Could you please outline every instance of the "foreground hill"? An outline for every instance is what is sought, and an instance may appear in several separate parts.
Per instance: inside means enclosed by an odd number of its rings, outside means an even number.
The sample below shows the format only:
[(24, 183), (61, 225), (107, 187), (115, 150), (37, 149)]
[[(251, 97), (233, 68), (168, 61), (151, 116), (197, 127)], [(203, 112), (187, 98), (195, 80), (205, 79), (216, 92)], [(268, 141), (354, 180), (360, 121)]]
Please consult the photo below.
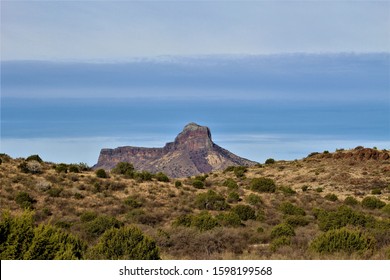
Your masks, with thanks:
[[(10, 212), (11, 216), (21, 215), (25, 209), (32, 209), (36, 225), (49, 224), (63, 233), (69, 234), (81, 240), (85, 246), (79, 246), (75, 258), (103, 258), (95, 253), (105, 234), (113, 228), (124, 229), (135, 226), (158, 245), (160, 257), (164, 259), (390, 259), (390, 151), (358, 147), (352, 150), (339, 150), (335, 152), (314, 153), (301, 160), (289, 161), (279, 161), (267, 160), (267, 164), (260, 164), (250, 167), (228, 167), (224, 170), (185, 178), (169, 179), (161, 173), (155, 174), (133, 170), (129, 164), (121, 167), (131, 168), (131, 173), (119, 168), (105, 174), (91, 170), (83, 164), (66, 165), (43, 162), (37, 155), (24, 159), (14, 159), (1, 154), (0, 175), (1, 182), (0, 195), (1, 210)], [(1, 225), (0, 256), (4, 258), (18, 258), (4, 249), (7, 244), (3, 216)], [(20, 258), (32, 255), (27, 253)], [(154, 248), (153, 258), (157, 256)]]
[(102, 149), (98, 161), (94, 168), (113, 169), (118, 162), (128, 162), (134, 165), (137, 170), (145, 170), (154, 173), (159, 172), (163, 172), (169, 176), (174, 178), (191, 176), (214, 171), (223, 170), (227, 167), (240, 165), (245, 166), (251, 166), (257, 163), (243, 158), (242, 158), (224, 149), (212, 142), (211, 132), (208, 127), (198, 125), (194, 123), (189, 123), (175, 139), (174, 142), (167, 143), (163, 148), (149, 148), (133, 147), (127, 146), (114, 149)]

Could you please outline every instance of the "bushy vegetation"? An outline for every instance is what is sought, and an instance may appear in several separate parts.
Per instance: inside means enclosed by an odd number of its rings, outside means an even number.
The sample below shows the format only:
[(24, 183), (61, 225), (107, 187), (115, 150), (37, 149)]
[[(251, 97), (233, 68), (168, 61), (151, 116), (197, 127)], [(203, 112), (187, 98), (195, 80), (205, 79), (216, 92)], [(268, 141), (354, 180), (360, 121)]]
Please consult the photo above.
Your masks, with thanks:
[(268, 158), (265, 162), (265, 164), (274, 164), (275, 162), (276, 161), (272, 158)]
[(162, 172), (159, 172), (155, 174), (154, 177), (155, 177), (157, 181), (164, 182), (168, 182), (170, 181), (168, 176)]
[(126, 175), (130, 177), (133, 177), (134, 173), (135, 170), (133, 165), (131, 163), (125, 162), (119, 162), (111, 171), (111, 173), (115, 174)]
[(354, 206), (359, 204), (358, 200), (355, 198), (351, 196), (347, 196), (344, 200), (344, 204), (348, 205), (349, 206)]
[(247, 205), (237, 205), (231, 209), (231, 211), (237, 214), (241, 220), (246, 221), (250, 219), (252, 219), (252, 220), (256, 219), (256, 214), (255, 210), (251, 207)]
[(107, 172), (103, 169), (97, 169), (95, 173), (98, 178), (108, 178), (108, 176)]
[(251, 190), (259, 192), (268, 192), (272, 193), (275, 192), (276, 188), (275, 182), (272, 179), (268, 178), (262, 177), (260, 178), (253, 178), (251, 181), (249, 186)]
[(238, 185), (234, 179), (230, 178), (226, 179), (223, 183), (223, 187), (224, 186), (228, 187), (228, 189), (233, 190), (238, 190)]
[(325, 199), (330, 200), (328, 201), (333, 201), (333, 202), (338, 200), (338, 199), (337, 195), (333, 194), (327, 194), (326, 196), (325, 194)]
[(116, 218), (104, 215), (101, 215), (85, 223), (84, 227), (87, 234), (90, 238), (96, 238), (103, 234), (106, 230), (113, 228), (119, 228), (124, 224), (119, 221)]
[(372, 196), (367, 196), (369, 197), (365, 197), (362, 201), (361, 204), (364, 208), (373, 209), (379, 209), (385, 206), (386, 204), (386, 203), (377, 198)]
[(16, 195), (15, 200), (16, 202), (21, 208), (26, 209), (33, 209), (33, 204), (35, 204), (37, 202), (36, 199), (32, 198), (27, 192), (20, 192)]
[(295, 236), (295, 232), (293, 227), (290, 225), (285, 223), (281, 223), (272, 228), (271, 233), (271, 238), (273, 239), (283, 237), (288, 237)]
[(149, 237), (144, 235), (140, 229), (132, 226), (127, 226), (129, 227), (114, 228), (107, 230), (101, 237), (96, 245), (89, 251), (88, 257), (92, 259), (122, 260), (160, 260), (159, 250), (156, 244), (156, 242)]
[(226, 203), (225, 198), (221, 195), (212, 190), (210, 190), (205, 193), (198, 194), (195, 199), (195, 204), (197, 208), (207, 210), (224, 210), (229, 208), (228, 204)]
[(373, 237), (358, 230), (343, 228), (339, 229), (334, 229), (322, 234), (315, 239), (311, 242), (310, 247), (315, 251), (319, 253), (332, 253), (342, 251), (349, 253), (357, 252), (361, 253), (374, 250), (376, 242)]
[(280, 204), (279, 209), (283, 214), (288, 215), (302, 215), (302, 216), (306, 215), (305, 210), (301, 208), (292, 204), (293, 203), (288, 202), (284, 202)]

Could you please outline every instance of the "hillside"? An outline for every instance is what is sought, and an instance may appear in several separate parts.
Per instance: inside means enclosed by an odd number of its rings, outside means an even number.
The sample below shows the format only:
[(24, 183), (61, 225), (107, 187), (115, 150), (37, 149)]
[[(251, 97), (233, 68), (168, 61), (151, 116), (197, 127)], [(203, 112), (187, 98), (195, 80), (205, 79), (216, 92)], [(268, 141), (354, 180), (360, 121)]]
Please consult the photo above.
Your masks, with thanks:
[[(303, 159), (292, 161), (269, 161), (250, 167), (229, 167), (224, 170), (190, 177), (173, 179), (160, 174), (154, 175), (144, 172), (121, 173), (108, 172), (108, 178), (99, 178), (95, 171), (82, 164), (69, 165), (41, 162), (39, 157), (33, 156), (26, 159), (13, 159), (6, 155), (1, 155), (0, 174), (1, 183), (0, 194), (1, 211), (8, 211), (13, 215), (21, 215), (25, 208), (33, 209), (36, 224), (48, 223), (81, 239), (90, 247), (97, 243), (104, 231), (112, 227), (135, 225), (145, 234), (156, 241), (162, 259), (390, 259), (390, 151), (358, 147), (352, 150), (339, 150), (335, 152), (314, 153)], [(332, 236), (343, 236), (340, 240), (357, 237), (363, 242), (353, 246), (341, 242), (333, 248), (321, 249)], [(81, 257), (92, 258), (87, 253)]]

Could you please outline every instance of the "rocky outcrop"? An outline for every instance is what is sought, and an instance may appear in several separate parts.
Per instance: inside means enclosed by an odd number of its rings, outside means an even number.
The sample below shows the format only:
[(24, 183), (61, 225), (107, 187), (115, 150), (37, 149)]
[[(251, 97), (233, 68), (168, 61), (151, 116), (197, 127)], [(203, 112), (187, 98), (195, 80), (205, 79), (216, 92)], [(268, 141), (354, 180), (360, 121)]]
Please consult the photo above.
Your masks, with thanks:
[(171, 177), (185, 177), (224, 169), (229, 166), (236, 166), (241, 165), (250, 166), (256, 164), (256, 162), (242, 158), (224, 149), (212, 142), (211, 132), (208, 127), (198, 125), (194, 123), (190, 123), (184, 127), (183, 131), (175, 138), (174, 142), (167, 143), (163, 148), (146, 148), (126, 146), (113, 149), (102, 149), (97, 163), (94, 168), (112, 169), (119, 162), (127, 162), (132, 163), (137, 170), (145, 170), (154, 173), (161, 171)]

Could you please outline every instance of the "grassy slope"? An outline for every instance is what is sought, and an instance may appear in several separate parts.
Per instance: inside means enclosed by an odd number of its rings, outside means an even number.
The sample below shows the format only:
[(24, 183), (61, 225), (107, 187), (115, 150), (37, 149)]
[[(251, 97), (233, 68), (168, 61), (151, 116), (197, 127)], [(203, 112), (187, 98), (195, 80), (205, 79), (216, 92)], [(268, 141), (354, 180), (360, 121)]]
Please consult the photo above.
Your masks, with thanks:
[[(325, 154), (322, 154), (295, 161), (280, 161), (272, 164), (249, 168), (244, 177), (238, 179), (233, 172), (216, 172), (208, 175), (204, 189), (193, 188), (191, 178), (173, 179), (168, 183), (155, 181), (141, 182), (118, 175), (111, 174), (109, 179), (97, 178), (93, 171), (86, 171), (79, 173), (57, 173), (52, 163), (41, 163), (42, 172), (38, 174), (22, 173), (17, 166), (25, 159), (8, 159), (4, 156), (0, 169), (0, 200), (1, 210), (9, 210), (15, 214), (24, 210), (14, 201), (18, 193), (26, 192), (37, 201), (33, 205), (38, 223), (48, 222), (64, 228), (81, 237), (91, 244), (96, 243), (96, 238), (89, 236), (85, 229), (85, 222), (81, 221), (80, 216), (87, 211), (93, 211), (100, 215), (113, 216), (125, 224), (136, 224), (146, 233), (154, 238), (160, 247), (163, 258), (170, 259), (336, 259), (364, 258), (381, 259), (390, 257), (390, 232), (388, 228), (371, 232), (377, 240), (377, 247), (373, 254), (368, 255), (360, 254), (334, 253), (330, 255), (322, 255), (312, 252), (308, 247), (313, 238), (321, 233), (314, 215), (313, 208), (330, 210), (338, 208), (347, 196), (353, 196), (359, 201), (371, 194), (372, 189), (379, 188), (382, 193), (375, 196), (388, 204), (390, 199), (390, 160), (369, 160), (335, 159)], [(227, 198), (231, 191), (222, 184), (228, 178), (234, 179), (240, 187), (235, 191), (239, 194), (241, 201), (229, 204), (233, 207), (237, 204), (248, 204), (247, 197), (253, 193), (261, 195), (262, 204), (253, 207), (258, 213), (264, 213), (264, 219), (242, 221), (242, 227), (218, 227), (212, 230), (202, 231), (192, 227), (176, 227), (171, 224), (180, 216), (186, 214), (197, 215), (201, 210), (196, 207), (195, 201), (197, 195), (211, 189)], [(279, 208), (280, 204), (287, 201), (305, 210), (309, 225), (297, 227), (289, 245), (272, 248), (270, 235), (273, 227), (284, 221), (285, 217)], [(277, 189), (275, 193), (258, 193), (251, 191), (248, 187), (252, 178), (265, 177), (272, 178), (276, 183)], [(370, 210), (358, 205), (354, 209), (370, 215), (379, 220), (389, 221), (390, 214), (380, 209)], [(124, 202), (129, 195), (142, 206), (136, 208)], [(330, 201), (324, 197), (328, 194), (336, 194), (338, 201)], [(288, 187), (297, 193), (291, 194), (282, 187)], [(224, 211), (208, 211), (215, 216)], [(181, 181), (182, 185), (175, 188), (175, 181)], [(302, 191), (302, 186), (308, 186), (308, 191)]]

